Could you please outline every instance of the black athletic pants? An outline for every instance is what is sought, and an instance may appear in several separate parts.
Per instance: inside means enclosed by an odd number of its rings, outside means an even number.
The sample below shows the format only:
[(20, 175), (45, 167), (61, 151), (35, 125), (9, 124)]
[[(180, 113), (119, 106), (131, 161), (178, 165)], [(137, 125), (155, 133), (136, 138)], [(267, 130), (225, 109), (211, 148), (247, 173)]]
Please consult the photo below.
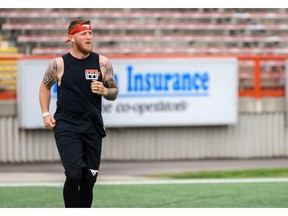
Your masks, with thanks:
[(65, 171), (66, 179), (63, 190), (63, 195), (65, 207), (84, 207), (88, 208), (91, 207), (93, 199), (93, 191), (94, 185), (97, 179), (98, 174), (100, 165), (102, 145), (102, 137), (97, 133), (77, 133), (69, 131), (64, 131), (55, 133), (55, 138), (58, 150), (60, 155), (61, 161)]

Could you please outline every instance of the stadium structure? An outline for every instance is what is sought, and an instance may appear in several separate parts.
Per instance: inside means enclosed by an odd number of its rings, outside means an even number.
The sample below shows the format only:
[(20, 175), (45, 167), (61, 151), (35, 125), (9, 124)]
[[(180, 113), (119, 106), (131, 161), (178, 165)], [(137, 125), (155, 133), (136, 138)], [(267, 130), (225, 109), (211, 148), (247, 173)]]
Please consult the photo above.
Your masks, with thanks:
[(284, 157), (288, 156), (288, 129), (286, 116), (285, 67), (288, 56), (288, 8), (265, 8), (261, 9), (249, 8), (178, 8), (173, 9), (157, 8), (142, 9), (136, 8), (102, 9), (39, 9), (32, 9), (0, 9), (0, 163), (17, 162), (58, 161), (59, 157), (54, 141), (53, 132), (42, 128), (34, 129), (20, 128), (19, 123), (18, 103), (21, 99), (19, 95), (18, 74), (19, 59), (26, 58), (43, 58), (62, 55), (69, 50), (70, 44), (64, 42), (67, 37), (67, 27), (71, 20), (78, 18), (90, 19), (93, 25), (94, 41), (94, 50), (111, 58), (148, 58), (200, 58), (226, 57), (237, 59), (237, 124), (215, 125), (134, 126), (107, 127), (107, 136), (104, 140), (103, 151), (103, 160), (168, 160), (234, 158), (263, 158)]

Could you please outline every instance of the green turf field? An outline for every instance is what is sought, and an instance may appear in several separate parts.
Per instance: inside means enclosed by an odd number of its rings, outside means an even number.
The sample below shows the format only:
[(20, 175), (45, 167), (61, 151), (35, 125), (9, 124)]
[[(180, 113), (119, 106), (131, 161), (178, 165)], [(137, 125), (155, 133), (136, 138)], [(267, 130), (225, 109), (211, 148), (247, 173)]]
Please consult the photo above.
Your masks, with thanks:
[(237, 170), (215, 171), (202, 171), (192, 172), (176, 173), (172, 173), (153, 175), (148, 175), (146, 176), (155, 177), (165, 178), (176, 179), (225, 179), (246, 178), (276, 178), (283, 177), (287, 178), (288, 176), (288, 169), (286, 168), (275, 168), (273, 169), (261, 169), (241, 170)]
[[(171, 184), (149, 185), (95, 185), (93, 207), (108, 208), (199, 208), (288, 208), (288, 196), (287, 189), (288, 183), (215, 183), (213, 184)], [(32, 187), (0, 187), (0, 207), (13, 208), (17, 207), (42, 208), (54, 208), (63, 207), (62, 188), (58, 187), (45, 187), (34, 186)]]
[[(272, 182), (261, 183), (228, 183), (166, 184), (108, 185), (96, 184), (94, 191), (94, 198), (93, 207), (108, 208), (288, 208), (288, 192), (287, 194), (288, 183), (282, 182)], [(2, 186), (0, 189), (0, 208), (64, 208), (62, 193), (62, 187), (44, 186), (32, 186), (28, 187), (12, 186), (6, 187)], [(257, 178), (276, 178), (280, 179), (288, 176), (288, 169), (282, 169), (243, 170), (233, 171), (199, 172), (157, 175), (157, 177), (172, 179), (210, 179)]]

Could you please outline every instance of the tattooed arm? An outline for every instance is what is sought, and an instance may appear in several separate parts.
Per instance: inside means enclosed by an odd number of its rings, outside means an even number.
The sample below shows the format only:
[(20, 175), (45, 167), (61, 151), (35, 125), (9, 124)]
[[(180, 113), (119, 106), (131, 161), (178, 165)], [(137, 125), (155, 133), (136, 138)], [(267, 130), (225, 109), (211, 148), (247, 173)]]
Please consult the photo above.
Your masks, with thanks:
[[(48, 66), (48, 67), (45, 74), (44, 75), (42, 82), (40, 86), (39, 93), (39, 100), (42, 113), (49, 113), (49, 109), (51, 97), (51, 89), (53, 85), (57, 80), (57, 60), (55, 59), (53, 59)], [(50, 114), (43, 117), (45, 127), (50, 129), (54, 127), (55, 125), (55, 120)]]
[[(103, 76), (103, 85), (102, 83), (98, 85), (97, 86), (97, 82), (94, 87), (96, 87), (94, 89), (98, 89), (98, 93), (97, 90), (95, 92), (95, 93), (102, 94), (105, 99), (110, 100), (116, 100), (118, 93), (118, 89), (114, 76), (113, 68), (111, 63), (107, 57), (100, 55), (100, 62), (101, 72)], [(93, 83), (92, 85), (92, 90), (93, 92)]]

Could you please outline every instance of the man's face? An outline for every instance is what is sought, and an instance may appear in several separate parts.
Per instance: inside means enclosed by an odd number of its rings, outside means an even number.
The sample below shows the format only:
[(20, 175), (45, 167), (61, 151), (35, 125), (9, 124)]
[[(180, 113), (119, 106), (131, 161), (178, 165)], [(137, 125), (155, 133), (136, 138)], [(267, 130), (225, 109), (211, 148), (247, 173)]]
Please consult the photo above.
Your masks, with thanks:
[(78, 50), (84, 54), (90, 54), (88, 53), (92, 52), (93, 43), (92, 38), (93, 40), (93, 35), (91, 30), (85, 30), (87, 31), (82, 31), (73, 35), (74, 40), (74, 44), (77, 48)]

